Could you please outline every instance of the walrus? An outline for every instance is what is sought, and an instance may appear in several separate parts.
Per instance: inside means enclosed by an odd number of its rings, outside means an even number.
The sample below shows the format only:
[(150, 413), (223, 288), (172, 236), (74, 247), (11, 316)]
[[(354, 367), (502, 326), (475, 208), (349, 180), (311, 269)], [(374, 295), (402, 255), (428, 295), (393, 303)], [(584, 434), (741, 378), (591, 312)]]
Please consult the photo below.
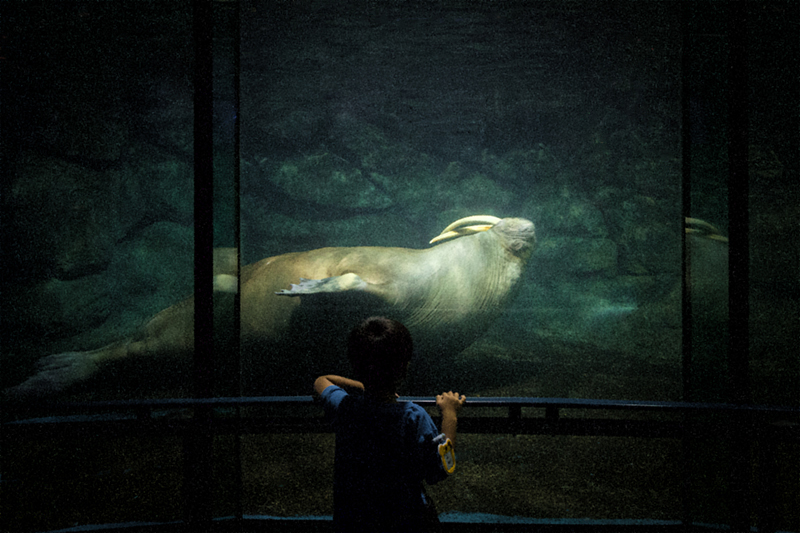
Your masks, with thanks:
[(730, 397), (728, 374), (729, 326), (729, 249), (728, 240), (715, 226), (697, 218), (685, 218), (687, 293), (691, 323), (690, 347), (691, 360), (684, 395), (694, 401), (727, 401)]
[[(536, 242), (534, 224), (527, 219), (474, 216), (456, 221), (430, 242), (437, 245), (424, 250), (393, 247), (329, 247), (274, 256), (243, 267), (239, 273), (242, 386), (245, 393), (273, 392), (303, 394), (308, 391), (290, 389), (300, 382), (286, 377), (329, 371), (332, 358), (340, 362), (346, 332), (361, 319), (379, 314), (401, 321), (410, 329), (418, 356), (414, 366), (424, 373), (427, 361), (446, 358), (463, 350), (482, 334), (514, 296)], [(158, 313), (133, 336), (95, 350), (54, 354), (39, 360), (39, 372), (7, 391), (11, 396), (25, 397), (55, 394), (92, 377), (100, 370), (121, 360), (173, 357), (189, 360), (194, 348), (194, 298), (190, 297)], [(235, 249), (224, 249), (215, 260), (215, 294), (223, 295), (237, 291)], [(262, 387), (264, 380), (285, 386)]]
[(693, 315), (692, 319), (715, 328), (728, 321), (728, 259), (729, 253), (728, 238), (722, 235), (716, 227), (703, 220), (686, 217), (685, 222), (686, 240), (685, 238), (687, 264), (686, 268)]

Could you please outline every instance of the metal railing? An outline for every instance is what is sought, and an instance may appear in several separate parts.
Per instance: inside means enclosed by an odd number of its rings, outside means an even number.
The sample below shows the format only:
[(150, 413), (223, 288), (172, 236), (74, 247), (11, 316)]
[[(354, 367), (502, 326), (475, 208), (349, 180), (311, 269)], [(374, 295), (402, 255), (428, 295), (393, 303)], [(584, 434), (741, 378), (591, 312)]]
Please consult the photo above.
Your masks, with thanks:
[[(470, 397), (465, 411), (459, 419), (459, 431), (467, 433), (545, 434), (556, 435), (657, 437), (680, 438), (690, 435), (712, 434), (736, 421), (736, 433), (745, 432), (750, 438), (772, 431), (789, 439), (797, 437), (796, 427), (791, 424), (775, 425), (784, 420), (798, 420), (800, 408), (763, 405), (559, 398), (505, 397)], [(156, 429), (161, 434), (187, 429), (194, 424), (193, 411), (200, 409), (211, 409), (211, 429), (215, 434), (290, 433), (323, 433), (332, 431), (319, 412), (317, 416), (292, 416), (292, 412), (299, 408), (315, 405), (312, 396), (267, 396), (260, 397), (184, 398), (61, 403), (7, 406), (3, 429), (21, 437), (28, 432), (69, 431), (73, 428), (79, 431), (91, 426), (99, 431), (121, 431), (126, 428), (138, 432)], [(564, 417), (564, 411), (605, 412), (616, 416), (592, 417)], [(270, 408), (273, 413), (280, 411), (282, 416), (270, 416), (241, 414), (244, 408)], [(428, 397), (403, 397), (399, 401), (412, 401), (424, 407), (434, 407), (435, 399)], [(478, 410), (490, 410), (490, 414), (483, 416), (470, 416)], [(702, 426), (693, 425), (691, 416), (702, 418)], [(634, 418), (619, 416), (634, 413), (645, 416)], [(495, 414), (499, 408), (507, 412), (501, 416)]]

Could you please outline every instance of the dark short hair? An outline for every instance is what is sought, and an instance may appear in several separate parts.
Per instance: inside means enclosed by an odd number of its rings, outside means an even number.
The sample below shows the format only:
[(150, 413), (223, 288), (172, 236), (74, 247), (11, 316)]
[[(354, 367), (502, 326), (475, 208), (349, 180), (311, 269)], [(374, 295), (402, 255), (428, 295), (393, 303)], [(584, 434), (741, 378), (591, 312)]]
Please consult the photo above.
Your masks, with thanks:
[(368, 387), (384, 387), (392, 384), (402, 377), (407, 363), (411, 360), (413, 353), (413, 346), (410, 332), (401, 322), (384, 317), (370, 317), (353, 328), (348, 336), (348, 358), (352, 366), (356, 378), (364, 383)]

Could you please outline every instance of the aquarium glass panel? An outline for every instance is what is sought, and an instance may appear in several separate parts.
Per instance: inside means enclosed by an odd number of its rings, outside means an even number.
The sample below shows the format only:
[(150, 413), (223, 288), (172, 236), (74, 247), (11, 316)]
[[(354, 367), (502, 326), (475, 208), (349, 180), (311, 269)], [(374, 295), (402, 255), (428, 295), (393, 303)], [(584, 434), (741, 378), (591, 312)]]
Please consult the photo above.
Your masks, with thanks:
[[(682, 394), (681, 351), (681, 42), (679, 6), (666, 3), (623, 3), (619, 13), (606, 4), (548, 2), (479, 7), (456, 3), (422, 7), (318, 4), (297, 5), (244, 2), (241, 23), (241, 253), (243, 265), (278, 255), (280, 259), (245, 267), (242, 274), (243, 391), (308, 395), (313, 378), (324, 372), (349, 372), (343, 348), (348, 329), (370, 314), (385, 314), (405, 322), (418, 348), (402, 393), (431, 394), (445, 386), (469, 394), (679, 400)], [(463, 222), (443, 240), (428, 244), (452, 223), (475, 214), (498, 218)], [(535, 225), (535, 239), (513, 223), (510, 218), (526, 219)], [(325, 285), (312, 281), (293, 288), (301, 279), (333, 278)]]
[(191, 346), (192, 305), (157, 314), (191, 295), (193, 288), (193, 110), (191, 5), (171, 2), (3, 2), (3, 133), (3, 283), (2, 387), (20, 386), (12, 397), (63, 401), (185, 396), (189, 365), (185, 345)]
[[(787, 4), (776, 4), (775, 10), (741, 9), (711, 3), (694, 5), (688, 9), (684, 81), (686, 88), (687, 146), (690, 157), (686, 211), (693, 220), (687, 224), (688, 309), (690, 330), (685, 353), (686, 398), (693, 401), (765, 404), (798, 408), (800, 404), (800, 366), (796, 346), (800, 314), (797, 303), (800, 290), (800, 243), (793, 229), (798, 223), (798, 155), (800, 149), (797, 102), (800, 87), (797, 77), (788, 73), (800, 62), (800, 45), (793, 35), (799, 12)], [(686, 442), (689, 466), (689, 515), (697, 522), (728, 525), (734, 529), (750, 526), (796, 530), (800, 517), (789, 501), (796, 500), (797, 482), (777, 472), (797, 461), (797, 447), (771, 434), (754, 443), (746, 439), (743, 429), (750, 424), (731, 412), (691, 416), (686, 420), (698, 428), (723, 427), (716, 424), (733, 422), (728, 432), (703, 432)], [(790, 415), (775, 418), (774, 426), (785, 426)], [(746, 22), (735, 26), (731, 20), (745, 16)]]
[[(800, 287), (800, 244), (792, 227), (797, 226), (799, 189), (793, 181), (798, 172), (798, 81), (787, 65), (797, 65), (800, 52), (791, 28), (798, 18), (797, 10), (780, 3), (775, 10), (741, 10), (749, 18), (734, 37), (731, 33), (729, 7), (714, 3), (697, 5), (687, 10), (684, 71), (687, 125), (685, 141), (689, 156), (685, 212), (694, 220), (687, 224), (687, 269), (693, 272), (689, 285), (691, 335), (686, 398), (697, 401), (751, 401), (757, 404), (800, 406), (800, 364), (792, 344), (798, 333), (800, 313), (797, 304)], [(745, 364), (730, 364), (742, 347), (731, 353), (728, 314), (749, 320), (744, 341)], [(747, 135), (735, 154), (731, 144), (737, 135)], [(750, 307), (728, 307), (730, 297)], [(731, 66), (738, 61), (737, 74), (730, 74)], [(739, 282), (742, 269), (747, 269), (743, 284)]]
[(748, 28), (748, 74), (752, 97), (748, 110), (749, 124), (748, 153), (749, 201), (750, 350), (749, 373), (752, 401), (758, 404), (800, 406), (800, 361), (794, 340), (800, 337), (800, 240), (797, 233), (800, 199), (800, 188), (797, 184), (797, 177), (800, 172), (800, 112), (796, 103), (800, 90), (800, 80), (791, 74), (793, 69), (800, 66), (800, 44), (793, 36), (800, 14), (797, 9), (789, 8), (769, 13), (756, 11)]
[[(797, 241), (784, 227), (797, 219), (794, 187), (763, 235), (750, 236), (751, 296), (750, 356), (748, 375), (731, 368), (728, 329), (729, 236), (732, 216), (729, 206), (729, 14), (723, 6), (703, 5), (685, 10), (671, 3), (539, 3), (483, 9), (456, 3), (415, 9), (404, 6), (272, 6), (252, 1), (243, 5), (241, 71), (241, 245), (243, 265), (276, 255), (241, 275), (277, 296), (269, 313), (248, 299), (248, 288), (242, 287), (243, 390), (306, 395), (316, 374), (350, 372), (342, 351), (347, 330), (366, 314), (388, 314), (408, 323), (418, 348), (400, 394), (431, 395), (450, 388), (472, 396), (521, 396), (664, 400), (731, 401), (740, 382), (749, 383), (748, 399), (796, 406), (797, 362), (786, 349), (796, 325)], [(480, 283), (493, 268), (479, 259), (489, 252), (471, 243), (497, 231), (492, 222), (473, 220), (433, 244), (427, 243), (454, 221), (473, 215), (525, 218), (535, 225), (535, 244), (518, 281), (492, 313), (465, 315), (456, 310), (476, 291), (484, 297), (497, 296)], [(750, 165), (762, 160), (767, 170), (750, 169), (750, 219), (753, 235), (789, 171), (796, 173), (797, 132), (770, 137), (771, 116), (797, 128), (796, 109), (770, 105), (752, 90)], [(759, 25), (791, 11), (781, 6), (759, 12), (748, 30), (753, 54), (745, 68), (763, 84), (784, 65)], [(627, 503), (621, 515), (679, 519), (684, 516), (675, 484), (654, 498)], [(590, 496), (542, 515), (611, 517), (610, 502), (594, 507)], [(727, 451), (687, 482), (696, 492), (729, 469), (735, 458)], [(710, 503), (698, 500), (696, 507), (729, 516), (729, 491), (708, 492)], [(595, 447), (615, 444), (599, 438), (576, 438), (571, 444), (589, 464)], [(629, 440), (663, 458), (678, 456), (674, 442)], [(776, 94), (796, 92), (796, 81), (779, 73)], [(256, 318), (286, 317), (293, 304), (291, 321), (272, 328)], [(410, 313), (403, 298), (411, 292), (426, 312)], [(684, 450), (700, 462), (703, 440)], [(465, 300), (446, 300), (454, 282)], [(491, 455), (486, 439), (477, 439), (481, 457)], [(390, 247), (417, 249), (414, 254), (387, 252)], [(781, 287), (778, 308), (765, 309)], [(529, 438), (531, 447), (544, 446), (545, 438)], [(698, 518), (714, 520), (714, 513), (697, 512)], [(246, 499), (245, 512), (261, 507)], [(576, 465), (576, 479), (587, 473)]]
[[(2, 262), (0, 356), (4, 423), (16, 419), (15, 430), (4, 431), (2, 446), (2, 531), (52, 530), (91, 524), (180, 520), (183, 515), (182, 493), (184, 468), (182, 442), (165, 426), (162, 432), (125, 434), (125, 428), (136, 416), (93, 413), (64, 418), (59, 410), (66, 402), (180, 397), (190, 394), (191, 343), (192, 305), (168, 308), (192, 295), (194, 267), (193, 66), (191, 2), (1, 2), (0, 12), (2, 28), (0, 92), (2, 107), (0, 203)], [(169, 325), (179, 325), (185, 335), (171, 335)], [(109, 426), (122, 426), (120, 434), (108, 430)]]
[[(405, 322), (417, 350), (399, 394), (429, 396), (454, 389), (469, 396), (521, 396), (664, 400), (682, 399), (682, 304), (681, 39), (679, 6), (666, 3), (622, 3), (620, 13), (606, 4), (545, 2), (482, 8), (459, 3), (415, 8), (405, 5), (276, 4), (244, 2), (241, 23), (241, 251), (242, 359), (244, 393), (309, 394), (315, 376), (331, 373), (352, 375), (344, 353), (347, 331), (365, 317), (381, 313)], [(462, 471), (431, 493), (445, 511), (535, 517), (678, 518), (676, 442), (464, 435)], [(332, 438), (328, 435), (295, 440), (287, 436), (248, 437), (243, 451), (244, 514), (290, 516), (332, 513), (331, 492), (304, 493), (332, 480)], [(657, 470), (667, 472), (657, 498), (630, 489)], [(565, 468), (533, 492), (529, 483), (561, 461)], [(627, 446), (638, 451), (636, 462), (617, 452)], [(477, 214), (496, 218), (471, 219), (449, 230), (449, 224)], [(526, 223), (533, 222), (536, 239), (524, 231)], [(470, 494), (463, 500), (447, 496), (452, 492)]]

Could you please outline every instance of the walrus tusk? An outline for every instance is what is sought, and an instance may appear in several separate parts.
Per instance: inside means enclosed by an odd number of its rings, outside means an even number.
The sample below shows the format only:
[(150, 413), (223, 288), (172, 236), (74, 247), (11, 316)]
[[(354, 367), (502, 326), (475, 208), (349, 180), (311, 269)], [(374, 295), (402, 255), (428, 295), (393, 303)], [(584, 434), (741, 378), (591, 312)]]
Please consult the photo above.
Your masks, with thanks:
[(474, 215), (457, 220), (446, 227), (438, 236), (431, 240), (429, 244), (446, 240), (462, 236), (476, 233), (486, 231), (498, 223), (502, 219), (489, 215)]
[(703, 220), (689, 217), (685, 217), (685, 231), (687, 234), (692, 233), (698, 233), (707, 238), (724, 242), (728, 242), (728, 238), (722, 235), (720, 231), (713, 225)]
[(466, 226), (453, 231), (444, 232), (430, 241), (429, 244), (443, 241), (458, 237), (477, 233), (491, 229), (492, 225), (473, 225), (471, 226)]
[(459, 227), (474, 224), (487, 224), (492, 226), (498, 223), (501, 219), (497, 217), (489, 215), (474, 215), (472, 216), (464, 217), (448, 225), (441, 233), (444, 233)]

